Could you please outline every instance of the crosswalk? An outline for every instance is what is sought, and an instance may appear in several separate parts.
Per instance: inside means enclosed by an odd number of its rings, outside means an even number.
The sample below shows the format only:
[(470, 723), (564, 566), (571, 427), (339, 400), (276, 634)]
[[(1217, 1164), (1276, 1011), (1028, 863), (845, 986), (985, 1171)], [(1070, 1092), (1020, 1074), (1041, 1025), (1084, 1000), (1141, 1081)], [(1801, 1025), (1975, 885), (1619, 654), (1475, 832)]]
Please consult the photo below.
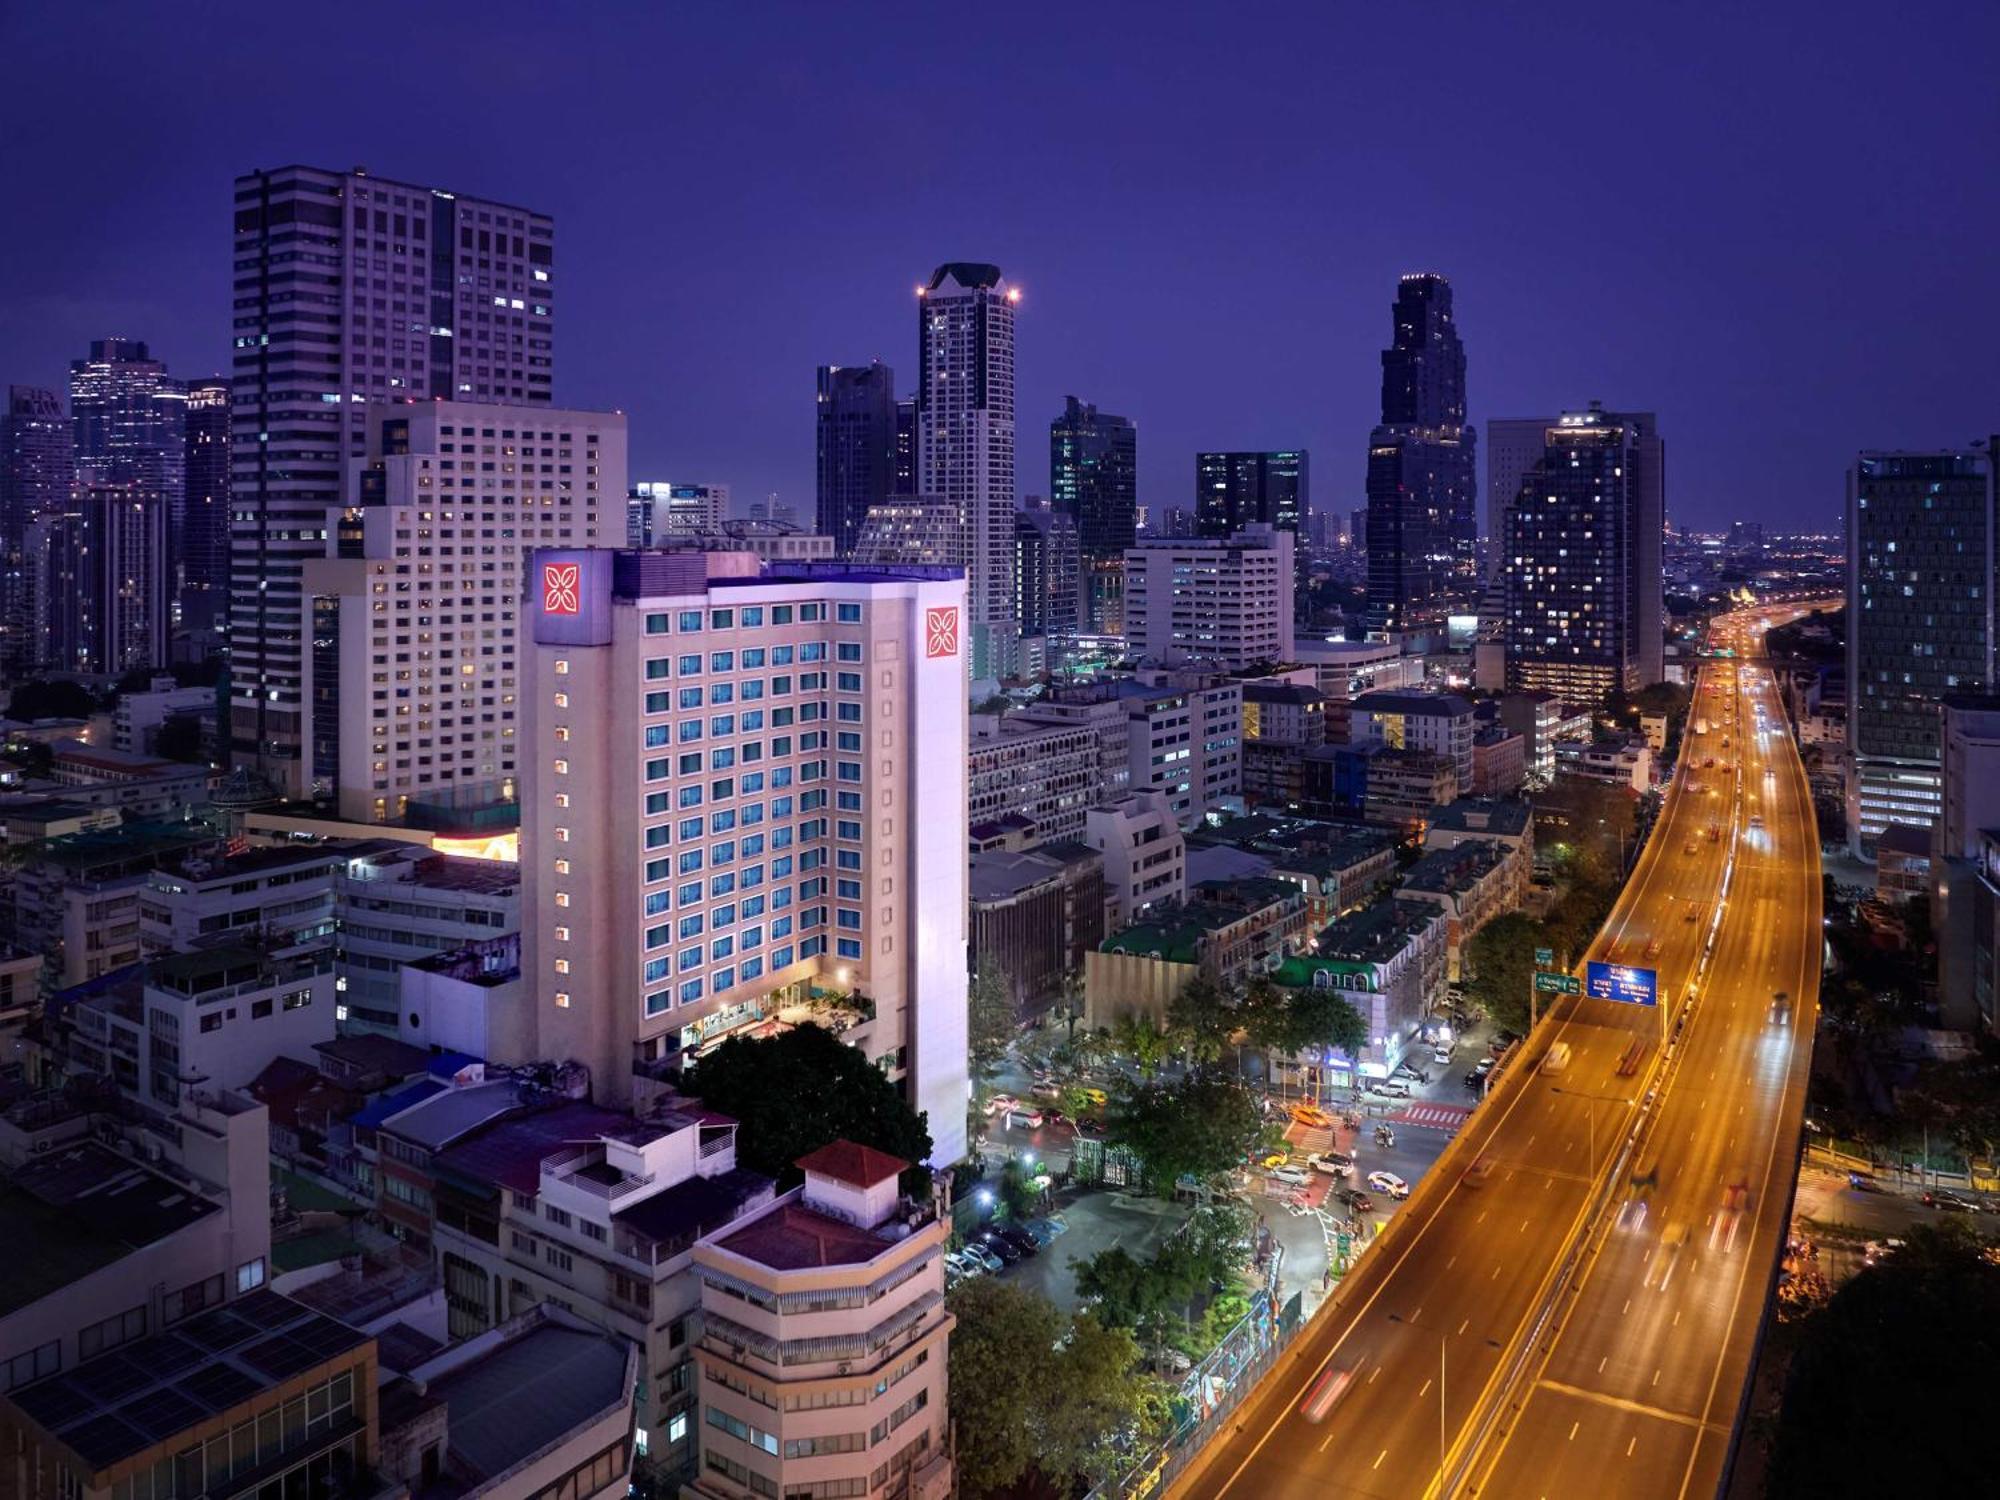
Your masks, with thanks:
[(1451, 1132), (1456, 1131), (1470, 1115), (1471, 1107), (1418, 1101), (1387, 1117), (1391, 1124), (1426, 1127)]

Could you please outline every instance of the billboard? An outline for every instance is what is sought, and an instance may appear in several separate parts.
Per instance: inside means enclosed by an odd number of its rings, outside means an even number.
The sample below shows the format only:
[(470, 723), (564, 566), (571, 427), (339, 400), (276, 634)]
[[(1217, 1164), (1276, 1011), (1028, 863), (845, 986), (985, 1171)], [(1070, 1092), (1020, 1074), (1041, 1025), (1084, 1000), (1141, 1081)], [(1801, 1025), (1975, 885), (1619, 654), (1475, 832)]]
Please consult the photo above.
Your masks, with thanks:
[(1653, 969), (1617, 965), (1591, 960), (1586, 966), (1585, 993), (1592, 998), (1646, 1006), (1657, 1005), (1657, 973)]

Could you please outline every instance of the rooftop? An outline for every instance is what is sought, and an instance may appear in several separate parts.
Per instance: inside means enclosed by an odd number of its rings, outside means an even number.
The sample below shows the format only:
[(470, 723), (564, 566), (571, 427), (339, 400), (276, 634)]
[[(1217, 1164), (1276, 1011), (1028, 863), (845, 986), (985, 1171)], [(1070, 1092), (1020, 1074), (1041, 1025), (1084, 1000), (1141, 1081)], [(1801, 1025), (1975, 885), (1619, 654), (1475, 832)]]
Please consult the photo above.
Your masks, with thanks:
[(0, 1222), (6, 1225), (6, 1273), (0, 1277), (0, 1316), (6, 1316), (138, 1250), (166, 1238), (217, 1211), (217, 1206), (183, 1186), (94, 1140), (84, 1140), (38, 1155), (0, 1186)]
[(844, 1139), (837, 1139), (793, 1163), (803, 1172), (827, 1177), (854, 1187), (868, 1189), (897, 1176), (910, 1167), (909, 1163), (888, 1153)]
[(1453, 716), (1470, 715), (1473, 711), (1473, 703), (1459, 694), (1423, 692), (1392, 689), (1377, 689), (1360, 694), (1351, 701), (1355, 709), (1373, 712), (1425, 716)]
[(436, 1152), (460, 1140), (478, 1128), (504, 1116), (518, 1107), (520, 1090), (512, 1079), (447, 1089), (422, 1099), (382, 1122), (383, 1129), (401, 1139)]
[(1931, 830), (1927, 828), (1892, 822), (1884, 828), (1877, 838), (1878, 853), (1887, 852), (1907, 857), (1929, 857), (1932, 851)]
[(233, 854), (222, 855), (211, 851), (191, 850), (173, 859), (162, 861), (159, 868), (163, 874), (199, 883), (231, 881), (301, 866), (335, 866), (354, 846), (341, 841), (313, 845), (287, 844), (249, 848)]
[[(9, 1401), (99, 1471), (211, 1421), (289, 1379), (339, 1359), (372, 1342), (369, 1336), (265, 1288), (200, 1314), (159, 1335), (130, 1344), (10, 1393)], [(355, 1391), (357, 1410), (368, 1398), (367, 1392)]]
[(737, 1168), (710, 1177), (695, 1176), (645, 1198), (613, 1215), (613, 1221), (662, 1246), (686, 1245), (731, 1223), (761, 1197), (768, 1199), (776, 1186), (772, 1179), (747, 1169)]
[(1059, 878), (1069, 869), (1094, 861), (1101, 863), (1101, 855), (1086, 846), (1065, 841), (1022, 852), (994, 850), (971, 855), (969, 875), (970, 898), (975, 901), (992, 901), (1018, 895), (1034, 887)]
[(1532, 825), (1533, 809), (1526, 800), (1510, 800), (1461, 798), (1432, 810), (1429, 822), (1432, 829), (1489, 833), (1513, 837), (1525, 834)]
[(1510, 852), (1507, 846), (1490, 839), (1469, 838), (1452, 845), (1429, 850), (1410, 866), (1401, 882), (1403, 888), (1447, 894), (1451, 894), (1471, 886), (1501, 864)]
[[(1245, 919), (1245, 909), (1210, 901), (1193, 900), (1110, 935), (1101, 946), (1100, 951), (1141, 956), (1156, 956), (1175, 963), (1197, 963), (1200, 957), (1200, 944), (1211, 933), (1231, 926)], [(1283, 882), (1269, 882), (1283, 887), (1284, 896), (1296, 898), (1299, 894), (1297, 888)]]
[(820, 1212), (795, 1199), (783, 1203), (716, 1242), (720, 1248), (778, 1271), (798, 1270), (865, 1263), (882, 1254), (891, 1242), (877, 1233)]
[(392, 1078), (408, 1077), (428, 1070), (431, 1056), (422, 1048), (379, 1033), (358, 1033), (315, 1043), (314, 1048), (321, 1058), (347, 1069), (380, 1074)]
[(1429, 902), (1391, 898), (1334, 921), (1318, 935), (1317, 952), (1323, 958), (1370, 964), (1390, 961), (1431, 924), (1441, 920), (1440, 908)]
[(428, 1395), (442, 1398), (448, 1407), (448, 1467), (453, 1477), (479, 1483), (490, 1482), (614, 1408), (630, 1403), (631, 1356), (624, 1340), (555, 1320), (537, 1311), (523, 1327), (469, 1358), (450, 1363), (458, 1351), (451, 1351), (413, 1372), (425, 1381)]
[(587, 1102), (564, 1100), (547, 1107), (491, 1123), (441, 1152), (434, 1163), (435, 1169), (461, 1178), (498, 1185), (531, 1196), (539, 1190), (540, 1165), (543, 1159), (565, 1145), (595, 1141), (631, 1122), (631, 1117)]

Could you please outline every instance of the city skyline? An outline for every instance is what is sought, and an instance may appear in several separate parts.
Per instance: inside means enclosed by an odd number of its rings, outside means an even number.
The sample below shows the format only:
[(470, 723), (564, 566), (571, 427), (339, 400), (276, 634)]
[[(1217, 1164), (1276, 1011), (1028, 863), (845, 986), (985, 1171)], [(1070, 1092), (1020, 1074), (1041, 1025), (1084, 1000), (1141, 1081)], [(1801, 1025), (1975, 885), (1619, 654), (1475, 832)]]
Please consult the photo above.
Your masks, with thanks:
[[(1200, 449), (1318, 448), (1324, 504), (1356, 509), (1363, 493), (1359, 452), (1374, 418), (1381, 291), (1405, 272), (1434, 270), (1451, 278), (1471, 355), (1472, 419), (1555, 408), (1590, 395), (1615, 408), (1647, 406), (1681, 434), (1673, 520), (1708, 528), (1748, 514), (1776, 527), (1831, 529), (1842, 472), (1860, 446), (1949, 446), (1985, 430), (1976, 342), (1963, 340), (1924, 289), (1947, 268), (1970, 303), (1989, 300), (1995, 272), (1976, 251), (1988, 213), (1969, 186), (1993, 107), (1910, 60), (1958, 67), (1988, 16), (1957, 32), (1921, 22), (1891, 47), (1868, 28), (1889, 24), (1815, 13), (1804, 32), (1767, 18), (1718, 58), (1693, 28), (1660, 39), (1652, 66), (1621, 86), (1669, 94), (1681, 66), (1721, 70), (1700, 125), (1661, 132), (1633, 109), (1581, 138), (1577, 120), (1596, 117), (1515, 87), (1507, 57), (1529, 57), (1537, 28), (1474, 15), (1438, 32), (1435, 62), (1450, 83), (1407, 137), (1388, 137), (1384, 87), (1341, 64), (1335, 114), (1308, 132), (1269, 120), (1193, 136), (1169, 111), (1165, 79), (1198, 64), (1233, 98), (1269, 77), (1272, 107), (1289, 116), (1316, 92), (1317, 77), (1295, 60), (1321, 22), (1304, 19), (1216, 54), (1201, 28), (1181, 22), (1152, 31), (1151, 69), (1082, 89), (1076, 61), (999, 43), (969, 81), (975, 99), (1057, 93), (1064, 107), (1009, 110), (962, 141), (991, 163), (957, 182), (939, 161), (903, 149), (931, 107), (941, 103), (919, 32), (821, 70), (827, 22), (802, 20), (770, 36), (750, 20), (631, 17), (613, 57), (597, 48), (603, 88), (589, 88), (591, 135), (655, 143), (674, 170), (663, 180), (574, 154), (583, 141), (586, 89), (534, 68), (527, 18), (502, 6), (481, 29), (493, 59), (535, 104), (470, 141), (426, 125), (458, 117), (476, 101), (467, 82), (429, 77), (393, 130), (364, 118), (290, 124), (245, 153), (240, 125), (254, 116), (300, 120), (248, 90), (180, 94), (187, 43), (134, 10), (120, 28), (92, 28), (56, 13), (8, 20), (8, 106), (23, 121), (53, 116), (86, 65), (95, 73), (157, 62), (166, 97), (148, 97), (189, 124), (171, 149), (97, 152), (93, 195), (76, 199), (64, 178), (66, 153), (132, 138), (135, 106), (115, 96), (75, 123), (60, 153), (10, 131), (9, 174), (44, 231), (0, 249), (12, 316), (0, 325), (0, 369), (12, 384), (54, 384), (74, 348), (112, 334), (148, 341), (175, 370), (223, 368), (229, 289), (216, 255), (229, 180), (252, 164), (364, 162), (383, 175), (530, 205), (566, 224), (564, 405), (626, 410), (637, 472), (699, 472), (727, 481), (745, 503), (775, 491), (804, 513), (813, 495), (813, 371), (822, 363), (906, 365), (910, 288), (944, 258), (967, 256), (1005, 266), (1023, 291), (1019, 421), (1042, 425), (1070, 390), (1132, 418), (1146, 433), (1139, 503), (1184, 502), (1188, 455)], [(1536, 166), (1586, 149), (1647, 160), (1652, 192), (1613, 196), (1588, 223), (1520, 222), (1518, 202)], [(1833, 178), (1893, 121), (1909, 165), (1902, 181), (1932, 204), (1923, 243), (1873, 233)], [(1303, 186), (1290, 230), (1246, 246), (1237, 234), (1157, 234), (1209, 193), (1266, 212)], [(666, 45), (713, 58), (713, 83), (661, 97), (617, 80)], [(1116, 141), (1129, 162), (1102, 198), (1079, 199), (1059, 168), (1078, 133)], [(848, 193), (809, 145), (838, 105), (859, 108), (839, 159), (857, 181), (896, 171), (921, 192)], [(1396, 211), (1354, 219), (1340, 184), (1407, 165)], [(341, 40), (300, 52), (300, 85), (340, 75), (349, 63)], [(694, 236), (667, 233), (671, 220), (715, 205), (729, 226)], [(777, 259), (813, 242), (818, 286), (808, 290)], [(98, 204), (134, 204), (149, 225), (121, 238)], [(1629, 41), (1612, 21), (1583, 46), (1621, 56)], [(449, 18), (411, 21), (412, 63)], [(1657, 208), (1719, 232), (1658, 233)], [(1263, 302), (1276, 286), (1293, 287), (1283, 324), (1272, 325)], [(763, 102), (717, 116), (713, 102), (748, 87)], [(1291, 137), (1274, 157), (1250, 136)]]

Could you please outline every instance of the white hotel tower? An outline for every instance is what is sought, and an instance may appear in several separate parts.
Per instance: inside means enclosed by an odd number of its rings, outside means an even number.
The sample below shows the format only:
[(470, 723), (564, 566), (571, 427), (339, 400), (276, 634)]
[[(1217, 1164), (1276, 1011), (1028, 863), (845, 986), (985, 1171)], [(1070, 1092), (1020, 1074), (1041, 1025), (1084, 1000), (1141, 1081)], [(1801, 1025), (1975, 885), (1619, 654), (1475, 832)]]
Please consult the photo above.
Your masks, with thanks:
[(723, 1037), (804, 1002), (814, 984), (865, 995), (874, 1015), (846, 1034), (927, 1112), (938, 1164), (962, 1157), (967, 1096), (965, 584), (955, 569), (759, 563), (750, 553), (553, 549), (536, 552), (527, 571), (523, 780), (524, 962), (535, 998), (539, 1054), (587, 1063), (599, 1101), (630, 1100), (637, 1078), (659, 1079)]

